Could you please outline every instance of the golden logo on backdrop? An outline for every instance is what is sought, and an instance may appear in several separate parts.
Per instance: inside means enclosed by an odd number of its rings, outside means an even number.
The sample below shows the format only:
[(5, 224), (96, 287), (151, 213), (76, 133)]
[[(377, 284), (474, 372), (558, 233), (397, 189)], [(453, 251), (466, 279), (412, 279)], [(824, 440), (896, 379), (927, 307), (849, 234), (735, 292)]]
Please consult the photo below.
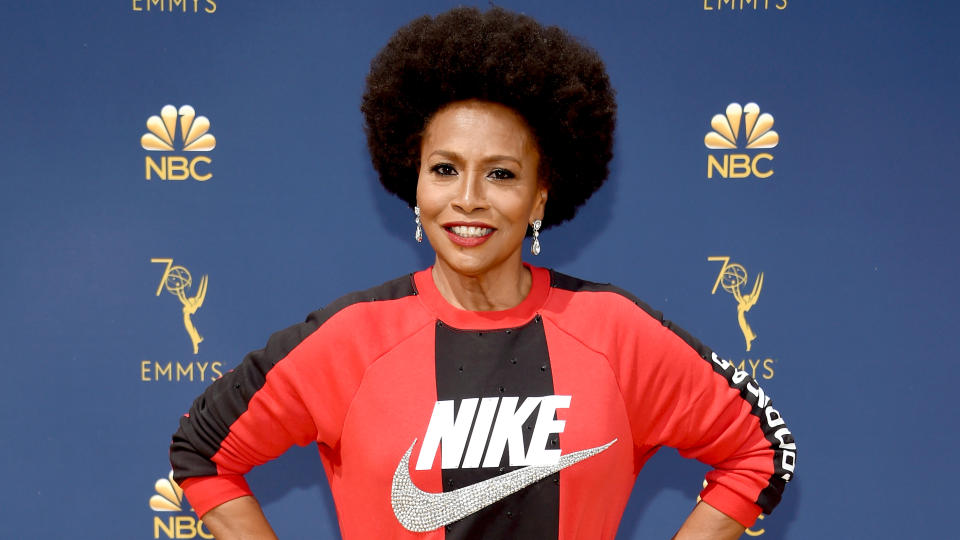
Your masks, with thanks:
[(206, 382), (215, 380), (223, 375), (223, 362), (213, 361), (199, 356), (199, 344), (205, 340), (194, 324), (193, 317), (204, 303), (208, 289), (208, 275), (202, 275), (197, 282), (185, 266), (175, 265), (173, 258), (150, 258), (151, 263), (165, 265), (154, 295), (160, 297), (164, 291), (178, 300), (181, 308), (181, 323), (191, 343), (193, 355), (188, 361), (160, 361), (145, 359), (140, 360), (139, 379), (145, 382), (158, 382), (162, 381), (175, 382)]
[(728, 11), (767, 10), (771, 9), (782, 10), (786, 9), (789, 0), (774, 0), (774, 3), (769, 0), (704, 0), (702, 8), (706, 11)]
[(132, 11), (137, 12), (161, 12), (200, 13), (213, 14), (217, 8), (216, 0), (132, 0)]
[[(736, 318), (747, 352), (752, 352), (757, 335), (747, 318), (747, 314), (757, 303), (761, 295), (764, 284), (764, 276), (763, 271), (756, 275), (751, 284), (750, 277), (745, 266), (736, 262), (732, 262), (730, 256), (710, 256), (706, 259), (712, 262), (720, 262), (722, 265), (715, 279), (711, 292), (714, 296), (720, 288), (732, 297), (736, 304)], [(754, 379), (772, 379), (774, 375), (774, 367), (776, 360), (770, 356), (761, 355), (742, 359), (738, 364), (733, 362), (737, 369), (749, 372)]]
[[(197, 116), (194, 108), (189, 105), (183, 105), (178, 109), (172, 105), (165, 105), (159, 115), (150, 116), (146, 123), (148, 131), (141, 136), (141, 147), (147, 151), (174, 152), (179, 142), (179, 149), (185, 152), (204, 152), (212, 150), (216, 147), (216, 138), (209, 132), (211, 124), (206, 116)], [(185, 180), (189, 178), (199, 181), (205, 181), (212, 178), (212, 173), (203, 171), (213, 162), (210, 157), (203, 155), (191, 157), (176, 155), (161, 155), (159, 163), (149, 155), (145, 157), (145, 179), (150, 180), (155, 176), (162, 180)]]
[(173, 478), (172, 469), (167, 477), (156, 480), (155, 485), (155, 494), (150, 497), (149, 504), (151, 509), (158, 512), (178, 512), (182, 510), (184, 498), (183, 491)]
[[(744, 532), (749, 536), (755, 537), (758, 536), (763, 535), (766, 531), (762, 528), (758, 530), (755, 530), (751, 528), (747, 528)], [(708, 484), (707, 480), (703, 480), (702, 487), (706, 488)], [(764, 515), (761, 513), (758, 517), (758, 521), (764, 520)], [(696, 499), (696, 502), (698, 503), (702, 500), (699, 494)]]
[[(772, 149), (779, 144), (779, 134), (772, 130), (774, 119), (770, 113), (761, 113), (758, 105), (752, 102), (742, 106), (738, 103), (732, 103), (728, 105), (724, 114), (717, 114), (711, 120), (712, 131), (708, 132), (704, 138), (704, 144), (710, 150), (737, 150), (742, 142), (746, 150)], [(707, 178), (712, 179), (715, 171), (723, 178), (745, 178), (749, 177), (768, 178), (775, 173), (768, 163), (774, 159), (770, 153), (761, 152), (751, 156), (745, 153), (723, 153), (722, 162), (714, 155), (708, 155), (707, 166)], [(744, 128), (743, 139), (739, 138), (741, 123)]]
[(166, 520), (155, 514), (153, 521), (153, 538), (189, 539), (198, 537), (208, 539), (215, 537), (207, 530), (202, 520), (196, 518), (195, 513), (190, 509), (189, 513), (185, 511), (184, 506), (185, 501), (183, 491), (173, 478), (172, 469), (165, 478), (157, 479), (154, 485), (155, 493), (149, 498), (149, 507), (155, 512), (167, 513)]
[(741, 288), (749, 283), (747, 271), (740, 263), (730, 263), (730, 256), (710, 256), (707, 261), (718, 261), (723, 263), (712, 290), (711, 294), (715, 294), (719, 286), (732, 295), (737, 303), (737, 320), (746, 343), (746, 351), (750, 351), (753, 342), (757, 336), (746, 319), (746, 314), (757, 302), (762, 290), (764, 276), (762, 272), (757, 276), (749, 293), (744, 294)]
[(183, 266), (173, 266), (173, 258), (151, 258), (150, 263), (166, 264), (165, 268), (156, 291), (156, 296), (160, 296), (164, 288), (169, 293), (177, 297), (182, 306), (183, 325), (192, 343), (194, 355), (198, 354), (199, 344), (203, 339), (195, 327), (191, 318), (202, 305), (207, 292), (208, 276), (203, 275), (193, 296), (189, 296), (187, 291), (191, 289), (193, 283), (191, 273)]

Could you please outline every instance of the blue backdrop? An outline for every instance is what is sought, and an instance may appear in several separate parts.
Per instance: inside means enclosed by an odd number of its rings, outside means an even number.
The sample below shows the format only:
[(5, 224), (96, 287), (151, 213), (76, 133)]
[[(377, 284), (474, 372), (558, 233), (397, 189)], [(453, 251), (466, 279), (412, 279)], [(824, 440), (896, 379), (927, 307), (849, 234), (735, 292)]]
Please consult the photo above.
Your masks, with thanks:
[[(431, 264), (431, 248), (412, 242), (413, 215), (381, 189), (368, 161), (358, 105), (369, 61), (397, 27), (419, 15), (448, 9), (450, 2), (364, 0), (352, 2), (222, 0), (67, 2), (6, 2), (0, 13), (0, 120), (1, 351), (6, 375), (1, 404), (4, 538), (189, 538), (209, 536), (166, 480), (169, 437), (194, 396), (277, 330), (341, 295)], [(610, 180), (572, 223), (545, 232), (538, 264), (629, 289), (757, 377), (788, 420), (801, 448), (797, 472), (779, 509), (749, 531), (766, 539), (951, 537), (954, 533), (953, 450), (960, 440), (948, 413), (959, 375), (951, 342), (959, 324), (956, 235), (959, 51), (955, 35), (960, 7), (954, 2), (684, 0), (621, 2), (504, 1), (502, 5), (566, 28), (596, 48), (607, 63), (620, 103), (615, 157)], [(315, 448), (297, 448), (249, 476), (281, 538), (337, 538), (336, 517)], [(620, 539), (669, 538), (695, 502), (705, 468), (665, 449), (642, 471), (620, 529)], [(746, 113), (729, 148), (708, 148), (705, 141), (731, 103), (754, 104), (779, 137), (774, 147), (749, 149)], [(210, 120), (204, 146), (184, 151), (182, 117), (175, 114), (171, 150), (145, 149), (146, 123), (168, 105)]]

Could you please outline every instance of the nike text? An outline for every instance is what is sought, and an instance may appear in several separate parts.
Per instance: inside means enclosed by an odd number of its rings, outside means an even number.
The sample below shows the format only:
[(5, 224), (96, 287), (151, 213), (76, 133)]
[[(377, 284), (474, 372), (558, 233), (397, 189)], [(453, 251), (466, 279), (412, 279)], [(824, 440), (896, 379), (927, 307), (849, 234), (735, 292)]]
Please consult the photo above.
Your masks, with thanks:
[[(504, 450), (508, 450), (509, 466), (549, 466), (558, 463), (561, 454), (560, 449), (546, 449), (549, 435), (563, 433), (565, 421), (556, 419), (556, 410), (570, 407), (571, 396), (528, 397), (521, 404), (518, 397), (491, 397), (462, 399), (456, 414), (454, 400), (437, 401), (416, 464), (416, 470), (427, 470), (432, 468), (438, 448), (441, 448), (441, 468), (445, 469), (481, 467), (496, 467), (500, 465)], [(524, 449), (523, 426), (536, 410), (537, 414), (529, 449)]]

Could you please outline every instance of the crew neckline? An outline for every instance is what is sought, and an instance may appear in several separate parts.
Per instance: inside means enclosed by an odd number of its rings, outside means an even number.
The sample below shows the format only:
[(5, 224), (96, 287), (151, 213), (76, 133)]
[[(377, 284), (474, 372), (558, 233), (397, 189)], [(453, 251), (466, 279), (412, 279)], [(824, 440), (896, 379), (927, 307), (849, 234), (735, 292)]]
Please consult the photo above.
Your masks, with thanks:
[(459, 309), (447, 302), (435, 285), (432, 275), (432, 266), (414, 274), (414, 282), (419, 297), (427, 309), (433, 313), (443, 322), (457, 329), (470, 330), (482, 330), (519, 327), (530, 321), (544, 305), (550, 289), (550, 274), (549, 270), (524, 263), (525, 267), (531, 272), (532, 281), (530, 290), (525, 298), (516, 306), (505, 310), (487, 311), (474, 311)]

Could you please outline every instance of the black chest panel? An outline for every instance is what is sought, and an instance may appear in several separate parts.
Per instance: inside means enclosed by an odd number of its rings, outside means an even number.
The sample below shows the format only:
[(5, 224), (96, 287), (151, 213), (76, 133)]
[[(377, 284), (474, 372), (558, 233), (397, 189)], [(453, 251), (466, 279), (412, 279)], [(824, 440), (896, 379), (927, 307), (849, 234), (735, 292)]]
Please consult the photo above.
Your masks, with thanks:
[[(463, 399), (472, 398), (516, 396), (521, 404), (528, 397), (548, 396), (554, 394), (551, 366), (541, 317), (537, 315), (531, 322), (519, 328), (485, 331), (458, 330), (438, 321), (436, 331), (436, 375), (438, 400), (453, 400), (458, 413)], [(558, 539), (559, 522), (559, 473), (556, 473), (446, 527), (446, 538), (453, 539), (507, 538), (530, 539)], [(452, 491), (519, 468), (509, 466), (508, 453), (504, 452), (500, 466), (442, 470), (444, 491)], [(523, 425), (524, 448), (529, 449), (539, 410), (534, 410)], [(559, 433), (548, 438), (546, 449), (560, 449)]]

